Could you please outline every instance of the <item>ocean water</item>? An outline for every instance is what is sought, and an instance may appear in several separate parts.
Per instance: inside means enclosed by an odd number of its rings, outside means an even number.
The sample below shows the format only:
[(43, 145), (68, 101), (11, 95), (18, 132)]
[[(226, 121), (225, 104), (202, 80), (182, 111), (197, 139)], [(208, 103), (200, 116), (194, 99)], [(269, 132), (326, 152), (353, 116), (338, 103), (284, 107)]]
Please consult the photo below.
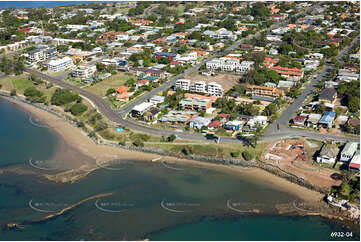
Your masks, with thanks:
[[(148, 238), (155, 240), (331, 240), (330, 233), (336, 231), (349, 231), (346, 225), (317, 217), (283, 216), (276, 216), (276, 208), (278, 204), (291, 205), (297, 198), (292, 195), (247, 177), (211, 170), (206, 168), (124, 160), (107, 169), (99, 169), (78, 182), (71, 184), (59, 184), (49, 181), (43, 177), (46, 171), (35, 168), (24, 162), (15, 162), (2, 168), (6, 171), (0, 174), (0, 240), (131, 240)], [(20, 157), (24, 160), (42, 146), (53, 151), (57, 144), (55, 135), (45, 128), (33, 127), (25, 112), (2, 100), (0, 104), (0, 143), (8, 145), (0, 151), (1, 157)], [(49, 220), (44, 217), (57, 212), (76, 203), (78, 205), (59, 216)], [(8, 229), (5, 224), (14, 223), (23, 225), (16, 228)], [(44, 160), (53, 154), (42, 147)], [(261, 213), (256, 215), (241, 212), (255, 209)], [(20, 169), (18, 173), (7, 171), (7, 167)], [(358, 231), (354, 231), (352, 239), (358, 241)], [(105, 193), (112, 194), (104, 197), (93, 197)], [(13, 154), (20, 143), (22, 148)], [(345, 240), (350, 238), (338, 238), (338, 240)]]
[(46, 159), (52, 155), (55, 151), (57, 140), (50, 130), (42, 128), (40, 123), (40, 127), (31, 124), (30, 120), (36, 120), (33, 116), (21, 109), (16, 105), (7, 102), (0, 98), (0, 168), (3, 166), (15, 164), (27, 163), (30, 158), (37, 160), (41, 160)]

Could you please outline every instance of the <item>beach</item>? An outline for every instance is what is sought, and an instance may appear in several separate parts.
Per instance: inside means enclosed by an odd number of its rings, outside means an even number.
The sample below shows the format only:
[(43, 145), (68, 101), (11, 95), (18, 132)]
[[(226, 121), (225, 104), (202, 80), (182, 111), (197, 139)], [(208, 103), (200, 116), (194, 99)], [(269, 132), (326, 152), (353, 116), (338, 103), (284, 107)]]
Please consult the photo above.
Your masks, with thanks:
[[(215, 164), (193, 160), (183, 159), (163, 156), (136, 151), (132, 151), (120, 148), (97, 144), (92, 140), (83, 132), (66, 121), (48, 112), (35, 107), (7, 97), (7, 100), (30, 113), (35, 118), (39, 119), (59, 137), (59, 144), (53, 158), (64, 173), (71, 171), (76, 172), (80, 170), (85, 171), (84, 176), (79, 176), (80, 179), (93, 171), (100, 168), (99, 164), (104, 164), (109, 161), (114, 160), (120, 160), (136, 162), (138, 161), (159, 162), (164, 160), (168, 163), (172, 163), (189, 166), (201, 166), (205, 168), (217, 170), (222, 172), (231, 173), (247, 177), (256, 182), (266, 184), (285, 191), (294, 195), (305, 201), (313, 202), (317, 202), (321, 200), (323, 196), (321, 193), (311, 190), (260, 169), (256, 168), (246, 168), (238, 166), (233, 166)], [(46, 177), (51, 179), (51, 176)]]

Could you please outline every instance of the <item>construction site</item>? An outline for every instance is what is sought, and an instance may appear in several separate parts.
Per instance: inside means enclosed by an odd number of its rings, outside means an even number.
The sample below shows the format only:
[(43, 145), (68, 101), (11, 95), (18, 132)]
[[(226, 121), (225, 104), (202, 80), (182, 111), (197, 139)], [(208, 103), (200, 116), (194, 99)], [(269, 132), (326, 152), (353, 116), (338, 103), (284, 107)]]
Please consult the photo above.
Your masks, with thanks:
[(342, 181), (333, 179), (331, 176), (338, 171), (330, 168), (324, 168), (314, 164), (313, 156), (319, 148), (320, 144), (304, 139), (288, 139), (286, 140), (279, 140), (268, 144), (261, 156), (261, 161), (272, 165), (278, 167), (283, 170), (309, 182), (317, 187), (329, 190), (333, 186), (339, 186)]

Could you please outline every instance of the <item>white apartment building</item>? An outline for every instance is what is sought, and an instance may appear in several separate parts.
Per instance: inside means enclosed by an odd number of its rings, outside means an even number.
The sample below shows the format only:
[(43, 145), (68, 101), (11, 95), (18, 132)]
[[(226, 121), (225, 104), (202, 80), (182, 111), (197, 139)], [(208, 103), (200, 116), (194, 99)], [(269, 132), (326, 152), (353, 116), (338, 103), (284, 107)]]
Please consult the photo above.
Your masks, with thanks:
[(207, 93), (213, 96), (222, 96), (223, 94), (223, 89), (221, 85), (215, 82), (210, 82), (209, 84), (208, 82), (207, 89)]
[(199, 82), (194, 82), (191, 86), (190, 84), (190, 88), (189, 88), (191, 92), (206, 93), (206, 83), (203, 81), (197, 81)]
[(65, 70), (73, 66), (73, 60), (69, 57), (65, 56), (67, 57), (59, 58), (61, 59), (51, 60), (48, 64), (48, 71), (52, 72), (56, 72)]
[(95, 72), (96, 70), (96, 66), (94, 65), (89, 66), (83, 65), (82, 66), (78, 66), (72, 73), (72, 76), (75, 77), (82, 79), (88, 78), (92, 76)]
[(190, 87), (190, 83), (191, 81), (187, 79), (178, 79), (176, 82), (176, 88), (180, 88), (180, 89), (185, 91), (189, 91)]
[(77, 24), (73, 25), (69, 24), (66, 26), (66, 28), (71, 30), (72, 31), (79, 31), (83, 30), (88, 29), (89, 25), (75, 25)]
[(28, 58), (29, 62), (33, 63), (36, 62), (43, 61), (53, 56), (57, 53), (57, 51), (55, 47), (41, 46), (39, 46), (39, 47), (35, 49), (28, 52)]
[(129, 35), (124, 33), (125, 34), (119, 34), (116, 36), (118, 41), (127, 41), (131, 38), (130, 37)]
[(230, 72), (234, 71), (240, 73), (247, 73), (252, 67), (254, 63), (253, 61), (242, 61), (241, 63), (239, 59), (227, 58), (223, 58), (225, 57), (217, 59), (216, 58), (206, 62), (206, 67), (207, 69), (216, 70), (218, 69), (225, 72)]

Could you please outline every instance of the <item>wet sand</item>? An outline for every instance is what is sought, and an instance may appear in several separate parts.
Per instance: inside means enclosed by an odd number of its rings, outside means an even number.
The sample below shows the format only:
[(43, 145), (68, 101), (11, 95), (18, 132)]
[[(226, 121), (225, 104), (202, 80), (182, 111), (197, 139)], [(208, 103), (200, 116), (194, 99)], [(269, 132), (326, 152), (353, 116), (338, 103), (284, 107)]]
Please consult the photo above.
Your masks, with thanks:
[(323, 195), (317, 192), (298, 185), (258, 168), (247, 168), (236, 166), (230, 166), (215, 164), (204, 162), (163, 156), (135, 151), (131, 151), (120, 148), (96, 144), (83, 132), (66, 121), (48, 112), (12, 99), (6, 99), (16, 104), (30, 113), (35, 117), (41, 120), (59, 137), (59, 144), (57, 150), (54, 155), (53, 159), (58, 163), (57, 166), (61, 166), (61, 170), (74, 170), (72, 171), (86, 170), (89, 172), (85, 175), (100, 167), (95, 164), (105, 163), (108, 161), (116, 159), (127, 161), (145, 161), (152, 162), (152, 160), (161, 157), (163, 158), (156, 162), (166, 161), (168, 163), (175, 163), (185, 165), (203, 166), (203, 167), (229, 173), (240, 175), (248, 178), (254, 182), (262, 184), (266, 184), (287, 192), (296, 196), (305, 201), (314, 202), (320, 201)]

